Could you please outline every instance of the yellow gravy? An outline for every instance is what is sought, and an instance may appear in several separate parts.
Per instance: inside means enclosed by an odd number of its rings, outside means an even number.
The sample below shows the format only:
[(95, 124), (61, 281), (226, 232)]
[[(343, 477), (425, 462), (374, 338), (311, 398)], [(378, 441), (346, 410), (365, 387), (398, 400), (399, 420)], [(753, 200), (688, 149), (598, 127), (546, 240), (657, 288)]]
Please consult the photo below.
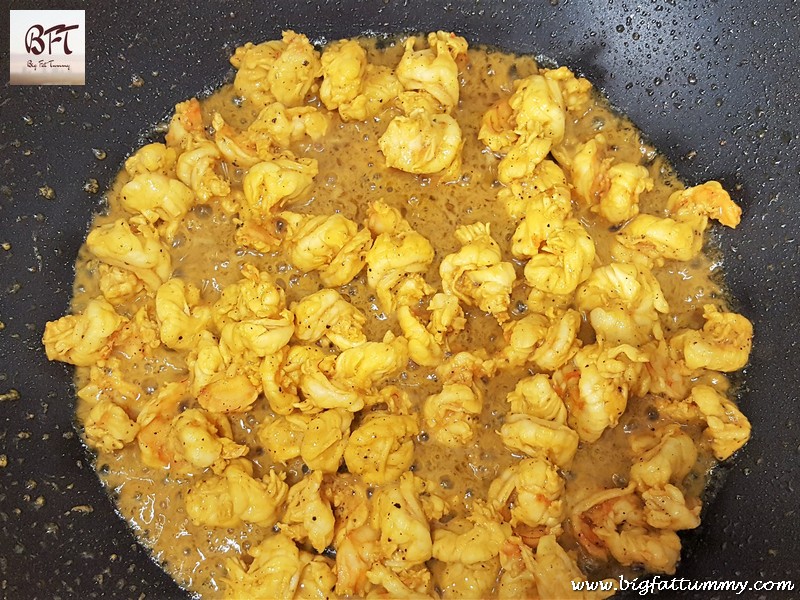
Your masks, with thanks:
[[(380, 199), (401, 211), (412, 227), (432, 242), (437, 256), (425, 279), (434, 287), (441, 287), (437, 266), (442, 257), (460, 248), (451, 232), (460, 224), (482, 221), (490, 223), (493, 236), (506, 250), (516, 225), (497, 204), (496, 159), (477, 139), (481, 116), (493, 103), (513, 92), (512, 81), (536, 72), (534, 59), (480, 49), (470, 49), (463, 75), (461, 102), (453, 114), (463, 130), (463, 176), (455, 183), (440, 183), (436, 177), (416, 176), (387, 168), (376, 142), (386, 125), (382, 119), (344, 124), (331, 112), (332, 123), (322, 143), (300, 142), (290, 149), (297, 155), (315, 158), (320, 165), (312, 197), (287, 209), (321, 215), (338, 211), (358, 223), (365, 219), (368, 202)], [(188, 481), (171, 478), (168, 471), (143, 466), (135, 443), (118, 452), (97, 454), (97, 470), (126, 520), (160, 563), (187, 589), (212, 597), (220, 594), (224, 557), (245, 552), (272, 532), (249, 524), (227, 530), (193, 526), (182, 505)], [(271, 257), (235, 247), (233, 221), (212, 204), (195, 207), (183, 222), (170, 251), (176, 275), (201, 288), (203, 303), (212, 304), (225, 286), (239, 279), (240, 264), (248, 262), (273, 275), (286, 293), (287, 305), (322, 287), (316, 274), (296, 271), (281, 252)], [(504, 447), (497, 432), (507, 409), (506, 395), (528, 370), (508, 370), (482, 384), (485, 402), (477, 441), (465, 447), (451, 450), (426, 440), (424, 432), (417, 438), (413, 471), (465, 500), (460, 509), (465, 511), (472, 498), (486, 498), (489, 483), (517, 458)], [(680, 184), (668, 163), (642, 140), (638, 129), (599, 100), (579, 120), (567, 121), (565, 140), (584, 140), (602, 129), (617, 159), (644, 163), (656, 185), (642, 200), (641, 212), (654, 212)], [(631, 458), (627, 437), (631, 432), (657, 426), (659, 417), (646, 399), (632, 400), (618, 427), (607, 431), (596, 444), (581, 444), (567, 479), (567, 495), (579, 488), (592, 489), (617, 486), (630, 470)], [(722, 294), (716, 263), (703, 254), (689, 263), (676, 263), (654, 270), (673, 312), (669, 329), (702, 326), (697, 307), (710, 297)], [(177, 353), (161, 347), (149, 361), (123, 361), (123, 377), (149, 394), (167, 382), (187, 378), (187, 365)], [(249, 444), (257, 477), (272, 467), (285, 471), (290, 485), (303, 476), (300, 458), (286, 466), (272, 464), (255, 436), (256, 425), (273, 417), (263, 397), (247, 415), (231, 415), (235, 442)], [(468, 325), (451, 346), (452, 351), (478, 347), (494, 353), (503, 346), (502, 332), (494, 319), (474, 308), (467, 312)], [(367, 338), (380, 339), (386, 330), (399, 331), (392, 315), (383, 315), (362, 274), (342, 290), (368, 317)], [(234, 127), (247, 127), (256, 114), (237, 101), (229, 84), (202, 101), (206, 125), (216, 110)], [(78, 312), (88, 299), (99, 295), (98, 276), (85, 247), (78, 260), (73, 310)], [(417, 408), (428, 395), (440, 391), (430, 368), (418, 367), (403, 372), (395, 380), (409, 392)], [(577, 214), (595, 241), (599, 261), (608, 262), (613, 231), (594, 214), (586, 210)], [(116, 196), (128, 178), (124, 170), (108, 194), (108, 212), (95, 218), (95, 226), (126, 215)], [(696, 496), (701, 493), (712, 458), (694, 430), (702, 454), (686, 492)], [(363, 40), (372, 64), (396, 65), (402, 52), (400, 44), (378, 49), (373, 41)], [(512, 316), (525, 315), (525, 295), (519, 291), (511, 300)], [(78, 387), (87, 382), (88, 368), (77, 369)], [(80, 400), (76, 411), (81, 422), (90, 407)], [(228, 173), (234, 186), (240, 186), (241, 175), (232, 169)], [(566, 548), (577, 547), (567, 532), (560, 540)], [(520, 281), (523, 264), (516, 264)]]

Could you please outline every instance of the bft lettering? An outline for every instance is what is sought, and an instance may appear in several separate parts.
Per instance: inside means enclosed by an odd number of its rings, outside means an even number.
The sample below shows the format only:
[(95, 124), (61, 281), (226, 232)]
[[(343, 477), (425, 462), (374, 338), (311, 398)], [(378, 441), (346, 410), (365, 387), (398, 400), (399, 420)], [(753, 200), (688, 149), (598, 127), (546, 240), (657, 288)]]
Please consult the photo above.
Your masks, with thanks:
[(41, 55), (47, 48), (47, 54), (52, 54), (53, 44), (62, 43), (65, 55), (73, 54), (68, 45), (68, 39), (69, 31), (77, 29), (79, 25), (71, 25), (61, 24), (55, 25), (46, 30), (42, 26), (37, 24), (30, 27), (26, 33), (25, 40), (25, 44), (27, 52), (37, 55)]

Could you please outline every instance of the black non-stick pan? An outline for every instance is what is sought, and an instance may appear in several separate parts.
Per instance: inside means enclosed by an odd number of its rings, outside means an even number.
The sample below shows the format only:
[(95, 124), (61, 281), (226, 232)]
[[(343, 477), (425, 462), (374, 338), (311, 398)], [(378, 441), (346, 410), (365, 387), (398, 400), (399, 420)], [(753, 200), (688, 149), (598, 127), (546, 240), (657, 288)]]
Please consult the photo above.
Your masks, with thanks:
[[(8, 598), (164, 598), (185, 596), (137, 544), (103, 492), (73, 426), (74, 391), (68, 366), (47, 362), (40, 343), (44, 323), (65, 313), (71, 294), (74, 257), (84, 237), (91, 213), (102, 208), (102, 196), (126, 155), (154, 135), (153, 130), (182, 98), (205, 94), (231, 77), (228, 57), (239, 43), (278, 37), (282, 28), (293, 28), (321, 41), (367, 33), (452, 30), (471, 40), (519, 52), (541, 54), (590, 78), (672, 161), (688, 184), (719, 178), (745, 211), (740, 228), (715, 233), (724, 254), (725, 275), (741, 311), (754, 322), (756, 337), (751, 363), (742, 377), (741, 406), (753, 423), (753, 440), (727, 465), (727, 481), (706, 508), (702, 528), (688, 535), (678, 576), (693, 580), (793, 580), (796, 589), (784, 596), (800, 597), (798, 502), (800, 445), (798, 410), (800, 286), (800, 174), (800, 95), (796, 72), (800, 57), (800, 8), (791, 0), (695, 0), (428, 0), (373, 0), (246, 2), (219, 0), (193, 7), (149, 0), (135, 3), (108, 0), (86, 4), (87, 48), (85, 87), (0, 87), (0, 244), (0, 277), (0, 523), (0, 596)], [(0, 80), (8, 81), (8, 8), (0, 8)], [(10, 8), (56, 8), (48, 3), (12, 2)], [(739, 597), (776, 597), (775, 592), (748, 592)]]

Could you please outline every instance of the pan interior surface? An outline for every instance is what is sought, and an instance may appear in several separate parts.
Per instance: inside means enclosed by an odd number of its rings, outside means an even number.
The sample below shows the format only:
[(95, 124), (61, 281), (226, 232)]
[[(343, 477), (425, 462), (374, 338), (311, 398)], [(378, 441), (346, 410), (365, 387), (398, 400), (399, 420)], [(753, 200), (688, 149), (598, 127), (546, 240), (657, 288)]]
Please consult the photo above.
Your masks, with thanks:
[(2, 364), (3, 386), (19, 392), (19, 399), (2, 403), (6, 418), (3, 513), (15, 516), (1, 525), (12, 552), (1, 568), (8, 595), (134, 597), (142, 593), (165, 597), (186, 596), (148, 558), (121, 523), (100, 488), (72, 428), (73, 396), (68, 369), (46, 362), (38, 346), (43, 323), (66, 311), (73, 275), (71, 262), (85, 234), (89, 216), (103, 205), (99, 198), (126, 156), (152, 134), (141, 125), (161, 122), (177, 101), (207, 91), (230, 76), (227, 57), (242, 42), (277, 37), (281, 28), (294, 28), (325, 41), (365, 33), (451, 29), (472, 39), (518, 52), (542, 53), (588, 77), (666, 153), (688, 183), (718, 177), (745, 209), (741, 233), (720, 235), (727, 279), (741, 311), (753, 319), (758, 337), (741, 404), (761, 433), (734, 462), (727, 483), (708, 510), (702, 530), (690, 536), (679, 576), (695, 579), (797, 579), (796, 555), (798, 535), (791, 489), (797, 477), (795, 408), (790, 389), (796, 389), (797, 367), (784, 364), (795, 342), (785, 326), (797, 312), (797, 213), (789, 206), (799, 177), (785, 157), (797, 156), (798, 122), (790, 107), (798, 104), (797, 91), (776, 92), (789, 78), (794, 48), (780, 53), (774, 41), (797, 39), (798, 27), (791, 2), (771, 3), (769, 17), (752, 5), (692, 7), (659, 3), (628, 8), (622, 3), (500, 4), (432, 2), (421, 8), (407, 3), (381, 3), (371, 12), (354, 2), (270, 7), (217, 5), (200, 10), (183, 7), (168, 12), (143, 4), (133, 16), (113, 3), (98, 7), (90, 20), (86, 88), (3, 88), (3, 159), (9, 166), (0, 215), (11, 250), (0, 254), (8, 287), (4, 291)]

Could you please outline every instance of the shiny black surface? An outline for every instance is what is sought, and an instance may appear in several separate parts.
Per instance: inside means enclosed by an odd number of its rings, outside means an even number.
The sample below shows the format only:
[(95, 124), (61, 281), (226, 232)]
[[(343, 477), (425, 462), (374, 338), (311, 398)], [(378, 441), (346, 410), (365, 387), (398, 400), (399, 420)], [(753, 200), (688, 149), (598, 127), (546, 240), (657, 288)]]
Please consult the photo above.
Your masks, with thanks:
[[(70, 299), (74, 256), (83, 239), (91, 213), (102, 206), (101, 196), (124, 159), (179, 100), (206, 92), (231, 75), (228, 57), (240, 43), (278, 37), (282, 28), (293, 28), (321, 41), (374, 32), (454, 30), (469, 40), (546, 56), (589, 77), (673, 162), (688, 184), (719, 178), (745, 210), (740, 228), (718, 232), (727, 279), (742, 311), (753, 320), (757, 337), (740, 404), (753, 423), (753, 440), (731, 463), (727, 483), (707, 508), (701, 530), (689, 534), (679, 576), (694, 579), (792, 580), (800, 587), (797, 499), (799, 453), (797, 338), (800, 212), (798, 152), (800, 97), (794, 72), (800, 56), (800, 9), (790, 0), (765, 2), (599, 1), (410, 1), (269, 3), (214, 1), (201, 7), (173, 7), (151, 0), (134, 4), (112, 1), (87, 4), (87, 85), (83, 87), (8, 87), (8, 55), (2, 53), (0, 101), (0, 241), (12, 244), (0, 253), (0, 394), (17, 389), (20, 398), (0, 402), (0, 453), (7, 461), (0, 474), (0, 596), (10, 598), (185, 597), (135, 542), (102, 490), (72, 425), (74, 403), (70, 368), (47, 362), (40, 341), (44, 322), (64, 314)], [(0, 47), (7, 48), (8, 12), (0, 9)], [(12, 2), (11, 8), (42, 8), (42, 3)], [(47, 199), (38, 192), (43, 185), (54, 189), (55, 199)], [(101, 193), (90, 192), (94, 179)]]

